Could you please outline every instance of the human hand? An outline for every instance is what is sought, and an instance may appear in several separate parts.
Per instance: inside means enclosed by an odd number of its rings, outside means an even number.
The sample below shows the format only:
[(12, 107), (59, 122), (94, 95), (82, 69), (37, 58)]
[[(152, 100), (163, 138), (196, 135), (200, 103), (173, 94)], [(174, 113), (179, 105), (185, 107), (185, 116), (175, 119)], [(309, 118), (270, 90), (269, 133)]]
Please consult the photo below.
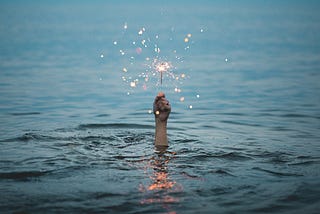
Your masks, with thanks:
[(171, 107), (169, 101), (165, 98), (165, 94), (163, 92), (159, 92), (154, 101), (153, 106), (153, 111), (155, 115), (155, 118), (159, 118), (162, 121), (166, 121), (168, 118), (171, 111)]

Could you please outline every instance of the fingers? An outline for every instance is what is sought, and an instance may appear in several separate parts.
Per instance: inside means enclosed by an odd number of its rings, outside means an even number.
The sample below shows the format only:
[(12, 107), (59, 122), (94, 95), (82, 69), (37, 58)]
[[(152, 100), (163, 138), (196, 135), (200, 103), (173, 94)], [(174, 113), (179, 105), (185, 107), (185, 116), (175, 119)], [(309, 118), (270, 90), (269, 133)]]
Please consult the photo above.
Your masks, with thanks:
[(158, 97), (165, 97), (165, 94), (163, 92), (159, 92), (157, 96)]
[(165, 98), (165, 94), (163, 92), (159, 92), (155, 99), (154, 103), (158, 102), (158, 100), (162, 99), (160, 98)]
[(171, 107), (169, 101), (165, 98), (165, 94), (163, 92), (159, 92), (155, 99), (153, 104), (153, 108), (154, 112), (158, 111), (162, 112), (166, 111), (170, 111), (171, 109)]

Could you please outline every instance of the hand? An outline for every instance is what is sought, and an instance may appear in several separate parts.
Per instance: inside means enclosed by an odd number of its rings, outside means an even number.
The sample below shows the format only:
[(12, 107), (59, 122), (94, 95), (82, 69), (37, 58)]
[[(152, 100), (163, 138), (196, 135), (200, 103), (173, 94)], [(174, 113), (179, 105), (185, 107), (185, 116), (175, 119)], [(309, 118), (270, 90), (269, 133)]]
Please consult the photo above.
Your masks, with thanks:
[(159, 92), (154, 101), (153, 106), (153, 111), (155, 115), (155, 118), (158, 118), (162, 121), (166, 121), (168, 118), (171, 111), (171, 107), (168, 100), (165, 97), (164, 93), (160, 92)]

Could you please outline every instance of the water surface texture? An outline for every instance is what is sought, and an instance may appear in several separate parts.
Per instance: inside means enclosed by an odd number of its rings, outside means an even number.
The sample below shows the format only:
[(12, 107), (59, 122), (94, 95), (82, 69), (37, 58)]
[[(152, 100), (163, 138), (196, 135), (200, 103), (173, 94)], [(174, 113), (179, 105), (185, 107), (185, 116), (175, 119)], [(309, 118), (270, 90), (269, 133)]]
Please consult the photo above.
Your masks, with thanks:
[[(140, 1), (2, 1), (0, 5), (0, 203), (0, 213), (261, 213), (317, 213), (320, 208), (320, 5), (317, 1)], [(164, 86), (131, 87), (122, 78), (124, 66), (131, 66), (126, 75), (138, 76), (144, 70), (142, 57), (136, 56), (131, 65), (129, 55), (122, 56), (120, 49), (126, 50), (142, 28), (154, 39), (157, 34), (162, 56), (171, 59), (172, 49), (177, 50), (183, 58), (176, 62), (176, 73), (183, 73), (187, 76), (181, 85), (181, 92), (173, 91), (168, 80), (164, 78)], [(159, 90), (164, 90), (173, 108), (168, 122), (169, 148), (160, 152), (153, 147), (154, 126), (154, 116), (149, 113), (154, 98)], [(184, 37), (191, 33), (188, 49)]]

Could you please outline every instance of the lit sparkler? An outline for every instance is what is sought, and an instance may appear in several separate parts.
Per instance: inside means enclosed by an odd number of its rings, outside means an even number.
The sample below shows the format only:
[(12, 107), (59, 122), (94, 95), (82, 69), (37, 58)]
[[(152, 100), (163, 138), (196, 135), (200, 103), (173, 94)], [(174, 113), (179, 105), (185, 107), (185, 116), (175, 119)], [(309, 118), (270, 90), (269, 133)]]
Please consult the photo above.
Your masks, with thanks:
[(154, 59), (153, 64), (154, 69), (158, 72), (160, 73), (160, 83), (162, 86), (163, 76), (163, 72), (165, 72), (170, 71), (170, 70), (172, 67), (171, 63), (166, 61), (160, 61), (156, 59)]

